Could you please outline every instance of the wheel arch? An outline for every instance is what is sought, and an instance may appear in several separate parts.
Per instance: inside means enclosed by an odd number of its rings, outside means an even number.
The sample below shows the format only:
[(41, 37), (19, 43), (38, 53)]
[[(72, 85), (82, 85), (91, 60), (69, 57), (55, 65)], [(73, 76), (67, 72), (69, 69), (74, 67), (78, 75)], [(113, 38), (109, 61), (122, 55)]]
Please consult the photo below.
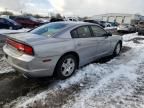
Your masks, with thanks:
[(54, 76), (55, 74), (56, 68), (58, 64), (58, 63), (64, 56), (68, 55), (72, 55), (76, 57), (78, 65), (77, 68), (79, 67), (80, 58), (78, 53), (77, 53), (73, 51), (69, 51), (69, 52), (64, 53), (58, 60), (55, 67), (54, 72)]

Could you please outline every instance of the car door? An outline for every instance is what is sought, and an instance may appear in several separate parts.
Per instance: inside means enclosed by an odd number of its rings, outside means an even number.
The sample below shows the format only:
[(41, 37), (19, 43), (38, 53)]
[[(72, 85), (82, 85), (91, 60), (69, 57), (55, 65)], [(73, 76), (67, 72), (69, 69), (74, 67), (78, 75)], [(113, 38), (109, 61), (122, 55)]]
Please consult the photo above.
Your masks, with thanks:
[(97, 53), (96, 54), (96, 49), (97, 43), (96, 45), (95, 37), (92, 37), (92, 36), (89, 26), (82, 26), (76, 29), (71, 32), (72, 37), (73, 37), (76, 48), (75, 50), (79, 53), (80, 59), (80, 64), (83, 65), (88, 63), (92, 61), (94, 61), (95, 58)]
[(95, 46), (96, 50), (97, 54), (96, 53), (97, 57), (102, 57), (108, 55), (106, 54), (110, 54), (109, 53), (111, 50), (110, 51), (111, 47), (110, 49), (111, 45), (111, 39), (109, 35), (108, 37), (109, 34), (102, 28), (96, 25), (91, 25), (90, 27), (92, 31), (92, 36), (95, 37), (96, 47)]

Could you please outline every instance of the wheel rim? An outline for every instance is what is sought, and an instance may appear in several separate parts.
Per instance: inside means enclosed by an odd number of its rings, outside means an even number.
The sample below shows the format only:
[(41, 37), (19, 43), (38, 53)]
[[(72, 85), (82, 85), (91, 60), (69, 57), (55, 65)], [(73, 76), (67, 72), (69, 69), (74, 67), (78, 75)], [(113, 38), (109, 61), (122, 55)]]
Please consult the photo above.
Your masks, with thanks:
[(64, 61), (61, 67), (61, 71), (63, 76), (67, 77), (71, 75), (74, 71), (75, 67), (75, 61), (71, 58), (69, 58), (65, 60)]
[(121, 45), (119, 44), (118, 43), (116, 50), (116, 54), (118, 55), (119, 54), (121, 49)]

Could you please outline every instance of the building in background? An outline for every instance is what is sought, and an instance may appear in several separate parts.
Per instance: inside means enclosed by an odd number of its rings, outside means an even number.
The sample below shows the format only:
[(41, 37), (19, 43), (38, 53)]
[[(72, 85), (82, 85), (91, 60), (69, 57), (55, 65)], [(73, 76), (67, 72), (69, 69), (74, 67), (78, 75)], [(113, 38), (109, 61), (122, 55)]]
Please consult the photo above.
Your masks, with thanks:
[(144, 16), (137, 14), (128, 14), (114, 13), (110, 13), (108, 14), (104, 14), (92, 16), (90, 19), (95, 20), (105, 21), (110, 22), (116, 22), (122, 24), (120, 23), (131, 24), (137, 24), (139, 21), (144, 20)]

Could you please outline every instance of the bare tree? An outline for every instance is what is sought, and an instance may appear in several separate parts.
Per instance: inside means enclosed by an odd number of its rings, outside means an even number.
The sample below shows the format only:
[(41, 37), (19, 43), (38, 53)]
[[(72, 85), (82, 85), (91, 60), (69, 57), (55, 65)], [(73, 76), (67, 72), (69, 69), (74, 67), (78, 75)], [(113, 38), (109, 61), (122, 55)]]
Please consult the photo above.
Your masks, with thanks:
[(61, 14), (57, 13), (59, 14), (56, 14), (56, 18), (61, 19), (62, 19), (62, 18)]
[(14, 15), (12, 12), (8, 11), (4, 11), (0, 13), (0, 15), (7, 15), (11, 16)]

